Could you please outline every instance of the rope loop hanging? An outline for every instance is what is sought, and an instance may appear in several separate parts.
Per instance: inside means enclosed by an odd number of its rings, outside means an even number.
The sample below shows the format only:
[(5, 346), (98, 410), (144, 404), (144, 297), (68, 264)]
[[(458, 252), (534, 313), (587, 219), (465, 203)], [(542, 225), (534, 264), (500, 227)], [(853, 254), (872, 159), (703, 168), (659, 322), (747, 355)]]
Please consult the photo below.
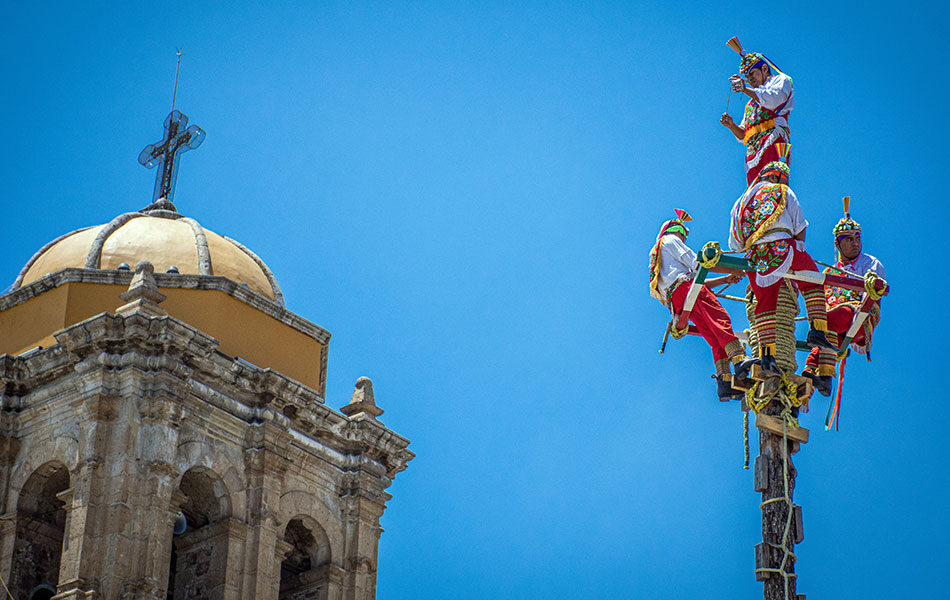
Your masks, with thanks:
[(876, 285), (877, 281), (882, 279), (875, 273), (869, 270), (864, 277), (864, 288), (870, 298), (876, 301), (880, 300), (884, 294), (878, 291)]
[(718, 263), (723, 253), (723, 252), (718, 242), (714, 241), (710, 241), (705, 244), (698, 256), (697, 260), (700, 266), (701, 267), (708, 270), (714, 268)]

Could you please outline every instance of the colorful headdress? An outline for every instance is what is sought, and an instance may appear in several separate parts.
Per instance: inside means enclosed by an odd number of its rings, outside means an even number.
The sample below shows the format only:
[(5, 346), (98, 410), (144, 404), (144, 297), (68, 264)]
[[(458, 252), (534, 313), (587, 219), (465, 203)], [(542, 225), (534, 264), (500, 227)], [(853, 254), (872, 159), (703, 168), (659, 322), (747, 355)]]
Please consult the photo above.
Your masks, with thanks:
[(691, 217), (685, 210), (679, 209), (673, 209), (676, 214), (676, 219), (668, 220), (662, 225), (658, 234), (654, 245), (650, 252), (649, 275), (650, 295), (660, 301), (664, 306), (667, 305), (667, 299), (660, 294), (658, 290), (658, 280), (661, 255), (660, 250), (663, 237), (668, 234), (677, 233), (682, 233), (685, 237), (689, 231), (685, 224), (686, 221), (692, 221)]
[(840, 219), (834, 228), (833, 231), (836, 243), (839, 235), (847, 235), (855, 233), (860, 233), (861, 229), (860, 225), (850, 217), (850, 196), (846, 196), (842, 198), (844, 217)]
[(781, 183), (787, 185), (789, 180), (790, 170), (788, 163), (788, 159), (790, 148), (790, 144), (783, 142), (775, 144), (776, 149), (779, 159), (775, 161), (770, 162), (763, 167), (758, 176), (758, 179), (762, 179), (767, 176), (772, 175), (777, 175)]
[(740, 56), (740, 74), (745, 78), (753, 68), (758, 68), (765, 64), (769, 65), (770, 69), (773, 73), (781, 73), (781, 70), (776, 67), (771, 61), (762, 54), (757, 52), (746, 52), (735, 35), (727, 43), (728, 46), (737, 52)]

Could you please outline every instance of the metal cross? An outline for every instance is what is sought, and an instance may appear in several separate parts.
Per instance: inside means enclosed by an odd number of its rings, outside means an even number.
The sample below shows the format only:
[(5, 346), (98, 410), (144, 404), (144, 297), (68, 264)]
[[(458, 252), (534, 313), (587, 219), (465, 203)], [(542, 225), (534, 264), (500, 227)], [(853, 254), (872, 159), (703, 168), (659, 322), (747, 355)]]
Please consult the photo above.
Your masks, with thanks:
[(146, 146), (140, 154), (138, 159), (141, 164), (150, 169), (159, 166), (156, 178), (152, 201), (155, 202), (163, 198), (172, 203), (177, 178), (178, 162), (179, 155), (200, 146), (206, 136), (206, 132), (196, 125), (188, 126), (189, 118), (178, 110), (173, 110), (164, 121), (165, 136), (159, 142)]

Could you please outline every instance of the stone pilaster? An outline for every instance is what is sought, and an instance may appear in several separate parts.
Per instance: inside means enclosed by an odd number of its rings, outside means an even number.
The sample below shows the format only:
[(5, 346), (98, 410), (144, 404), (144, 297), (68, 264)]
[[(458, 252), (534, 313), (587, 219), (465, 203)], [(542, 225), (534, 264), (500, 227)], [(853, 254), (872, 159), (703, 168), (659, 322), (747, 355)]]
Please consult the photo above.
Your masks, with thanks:
[(284, 476), (289, 463), (288, 458), (289, 435), (286, 430), (287, 419), (278, 413), (265, 409), (268, 420), (249, 426), (245, 441), (245, 471), (247, 480), (248, 538), (242, 598), (246, 600), (277, 600), (279, 591), (280, 565), (277, 554), (281, 523), (277, 521)]
[(227, 520), (226, 539), (228, 559), (223, 600), (240, 600), (241, 585), (244, 575), (244, 567), (247, 561), (246, 552), (248, 533), (248, 527), (244, 522), (236, 518), (232, 517)]

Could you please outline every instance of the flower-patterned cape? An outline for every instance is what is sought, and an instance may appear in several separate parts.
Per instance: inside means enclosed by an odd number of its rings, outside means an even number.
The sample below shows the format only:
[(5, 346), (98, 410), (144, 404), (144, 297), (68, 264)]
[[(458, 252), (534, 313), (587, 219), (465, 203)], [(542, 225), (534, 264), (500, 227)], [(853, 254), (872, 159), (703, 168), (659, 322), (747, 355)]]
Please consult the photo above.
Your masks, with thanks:
[(780, 184), (763, 184), (754, 193), (750, 194), (735, 206), (731, 218), (731, 234), (734, 240), (745, 250), (749, 250), (769, 229), (782, 215), (786, 206), (787, 186)]

